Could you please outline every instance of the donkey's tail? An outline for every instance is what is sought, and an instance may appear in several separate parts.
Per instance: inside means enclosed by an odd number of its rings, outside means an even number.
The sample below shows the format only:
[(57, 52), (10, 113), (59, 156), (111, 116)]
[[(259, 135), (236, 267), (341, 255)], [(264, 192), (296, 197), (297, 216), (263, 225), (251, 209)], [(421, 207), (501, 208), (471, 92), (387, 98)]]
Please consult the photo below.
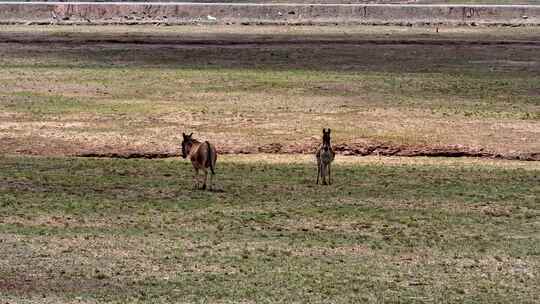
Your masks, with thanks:
[(214, 164), (212, 158), (212, 149), (210, 144), (207, 140), (205, 143), (207, 144), (207, 161), (212, 174), (215, 174), (214, 169)]

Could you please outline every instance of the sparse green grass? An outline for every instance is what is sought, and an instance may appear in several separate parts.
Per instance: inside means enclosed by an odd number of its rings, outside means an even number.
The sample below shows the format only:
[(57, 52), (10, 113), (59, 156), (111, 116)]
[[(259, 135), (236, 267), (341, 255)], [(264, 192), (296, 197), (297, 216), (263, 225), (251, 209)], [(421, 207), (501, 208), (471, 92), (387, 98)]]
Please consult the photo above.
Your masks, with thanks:
[[(477, 74), (453, 75), (442, 73), (376, 73), (301, 71), (267, 71), (243, 69), (214, 69), (202, 70), (189, 68), (180, 70), (157, 68), (108, 68), (92, 67), (67, 72), (62, 68), (51, 68), (30, 72), (23, 68), (6, 69), (12, 78), (4, 81), (5, 87), (17, 87), (17, 81), (29, 77), (46, 79), (49, 84), (40, 86), (36, 83), (27, 85), (36, 87), (22, 91), (4, 92), (4, 101), (1, 105), (3, 110), (17, 112), (30, 112), (38, 116), (48, 114), (71, 114), (75, 112), (94, 113), (110, 113), (112, 107), (118, 107), (119, 112), (145, 115), (149, 112), (159, 114), (180, 106), (193, 111), (200, 111), (207, 109), (214, 114), (241, 108), (248, 112), (291, 112), (309, 112), (309, 102), (299, 103), (283, 102), (295, 98), (299, 99), (320, 97), (345, 101), (358, 98), (366, 98), (359, 103), (345, 106), (344, 112), (363, 107), (375, 108), (388, 107), (397, 109), (447, 111), (454, 114), (470, 111), (482, 117), (500, 117), (500, 113), (518, 117), (531, 111), (531, 119), (540, 119), (535, 111), (540, 99), (526, 94), (540, 85), (540, 77), (524, 79), (514, 77), (500, 78)], [(227, 98), (245, 99), (258, 94), (281, 97), (280, 100), (255, 100), (243, 103), (228, 102)], [(161, 103), (170, 103), (168, 108), (155, 107)], [(199, 101), (198, 96), (207, 97)], [(144, 108), (136, 107), (140, 103)], [(278, 106), (287, 106), (280, 110)]]
[(118, 303), (136, 302), (253, 303), (329, 303), (367, 302), (418, 303), (442, 302), (449, 303), (534, 303), (539, 296), (540, 261), (539, 216), (540, 179), (537, 166), (501, 166), (498, 162), (412, 163), (358, 162), (339, 158), (335, 170), (335, 185), (315, 186), (313, 161), (272, 162), (264, 159), (254, 162), (236, 156), (220, 158), (216, 182), (223, 192), (191, 191), (191, 168), (186, 160), (130, 160), (12, 157), (0, 157), (0, 238), (3, 254), (0, 263), (0, 300), (21, 303), (25, 301), (67, 303), (78, 299), (83, 302)]

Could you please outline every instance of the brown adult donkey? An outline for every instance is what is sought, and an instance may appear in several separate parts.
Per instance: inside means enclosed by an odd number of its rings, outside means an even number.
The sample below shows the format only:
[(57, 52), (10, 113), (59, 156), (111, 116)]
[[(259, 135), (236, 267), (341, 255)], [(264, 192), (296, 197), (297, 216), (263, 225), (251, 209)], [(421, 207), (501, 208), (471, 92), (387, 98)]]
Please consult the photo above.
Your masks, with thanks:
[[(206, 189), (207, 175), (208, 175), (207, 168), (209, 168), (211, 172), (209, 186), (210, 191), (212, 187), (215, 166), (217, 159), (217, 154), (215, 146), (206, 141), (203, 143), (191, 137), (193, 133), (187, 135), (182, 133), (183, 137), (182, 146), (182, 157), (184, 158), (189, 157), (195, 170), (194, 181), (195, 182), (194, 189)], [(199, 170), (204, 170), (204, 178), (202, 187), (199, 187)]]
[(327, 185), (326, 178), (328, 175), (328, 184), (332, 184), (331, 171), (331, 164), (335, 157), (335, 154), (333, 150), (331, 145), (330, 138), (331, 129), (327, 130), (323, 128), (323, 139), (322, 137), (323, 142), (321, 146), (317, 149), (316, 153), (317, 163), (317, 185), (319, 182), (319, 177), (322, 177), (322, 185)]

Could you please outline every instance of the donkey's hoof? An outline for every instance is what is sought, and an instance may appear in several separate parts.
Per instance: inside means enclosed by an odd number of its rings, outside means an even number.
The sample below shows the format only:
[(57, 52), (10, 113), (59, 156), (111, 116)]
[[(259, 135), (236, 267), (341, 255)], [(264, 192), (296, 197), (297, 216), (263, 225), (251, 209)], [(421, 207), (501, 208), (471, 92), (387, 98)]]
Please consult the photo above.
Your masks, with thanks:
[(200, 189), (205, 190), (206, 190), (206, 186), (207, 188), (206, 184), (203, 184), (202, 188)]

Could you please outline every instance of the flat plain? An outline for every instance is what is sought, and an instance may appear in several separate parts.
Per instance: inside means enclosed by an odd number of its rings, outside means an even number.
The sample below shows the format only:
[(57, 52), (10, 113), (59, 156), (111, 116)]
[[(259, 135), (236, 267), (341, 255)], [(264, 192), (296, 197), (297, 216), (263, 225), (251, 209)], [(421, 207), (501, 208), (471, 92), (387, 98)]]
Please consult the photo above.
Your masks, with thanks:
[[(188, 26), (184, 27), (6, 26), (0, 28), (0, 302), (11, 303), (523, 303), (535, 303), (540, 296), (540, 162), (503, 159), (534, 159), (540, 150), (540, 52), (538, 28), (326, 27)], [(177, 156), (182, 131), (195, 132), (195, 137), (212, 140), (220, 147), (215, 192), (193, 190), (191, 164)], [(311, 153), (319, 141), (322, 127), (332, 127), (339, 153), (334, 166), (335, 182), (333, 186), (315, 186), (315, 161)], [(384, 157), (380, 154), (427, 154), (431, 151), (481, 153), (487, 157)], [(374, 154), (361, 157), (342, 154)]]

